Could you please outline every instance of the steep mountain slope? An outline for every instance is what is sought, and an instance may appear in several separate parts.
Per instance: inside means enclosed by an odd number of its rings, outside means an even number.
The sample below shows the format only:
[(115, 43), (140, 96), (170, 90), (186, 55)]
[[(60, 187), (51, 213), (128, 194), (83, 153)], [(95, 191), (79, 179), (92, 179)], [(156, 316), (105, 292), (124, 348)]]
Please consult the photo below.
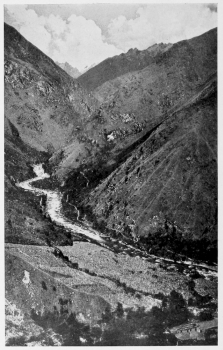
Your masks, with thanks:
[(38, 150), (52, 152), (69, 143), (71, 138), (76, 134), (76, 129), (77, 125), (85, 124), (91, 112), (98, 104), (96, 100), (82, 89), (76, 81), (71, 78), (68, 74), (57, 66), (53, 61), (25, 39), (12, 27), (5, 25), (5, 115), (18, 130), (23, 141)]
[(81, 74), (77, 68), (71, 66), (68, 62), (62, 63), (56, 62), (56, 64), (70, 75), (71, 77), (76, 78), (80, 76)]
[[(131, 58), (133, 66), (129, 65), (129, 70), (134, 69), (137, 55), (141, 57), (144, 63), (149, 65), (145, 68), (136, 72), (126, 74), (104, 84), (94, 91), (95, 96), (105, 102), (100, 104), (91, 94), (87, 94), (85, 90), (62, 70), (50, 59), (26, 40), (12, 27), (5, 25), (5, 103), (6, 125), (11, 125), (19, 136), (19, 142), (32, 147), (39, 151), (46, 151), (51, 154), (50, 163), (55, 175), (61, 179), (68, 177), (63, 190), (77, 194), (74, 186), (78, 185), (86, 187), (86, 179), (88, 179), (88, 191), (128, 158), (137, 146), (163, 127), (169, 133), (167, 121), (174, 111), (195, 95), (197, 91), (201, 91), (205, 80), (216, 72), (216, 28), (196, 38), (171, 45), (159, 45), (137, 54), (135, 50), (130, 51), (125, 58)], [(117, 69), (113, 68), (114, 75), (123, 73), (122, 69), (117, 74)], [(96, 73), (100, 65), (93, 68)], [(140, 222), (140, 231), (144, 230)], [(161, 171), (166, 168), (162, 164)], [(155, 186), (152, 187), (156, 196)], [(14, 141), (11, 137), (11, 147)], [(79, 176), (83, 174), (81, 182)]]
[[(26, 40), (13, 28), (5, 24), (5, 116), (18, 131), (22, 141), (37, 150), (47, 152), (53, 156), (51, 163), (55, 167), (58, 163), (62, 163), (56, 172), (58, 177), (63, 177), (74, 168), (78, 167), (82, 164), (94, 161), (98, 154), (104, 154), (104, 149), (111, 149), (115, 146), (109, 143), (109, 135), (113, 130), (114, 126), (109, 114), (91, 94), (86, 92), (79, 84), (61, 69), (48, 57)], [(131, 135), (141, 131), (135, 120), (130, 120), (130, 125), (126, 129), (126, 120), (120, 116), (117, 125), (125, 137), (128, 129)], [(120, 149), (123, 143), (120, 141)]]
[[(149, 64), (144, 70), (126, 74), (112, 81), (107, 82), (94, 91), (95, 98), (81, 87), (78, 82), (72, 79), (51, 60), (23, 38), (13, 28), (6, 26), (5, 35), (5, 78), (6, 82), (5, 95), (5, 114), (16, 127), (23, 141), (38, 150), (47, 151), (53, 155), (50, 162), (55, 171), (55, 175), (62, 180), (75, 169), (81, 168), (86, 171), (91, 168), (101, 170), (103, 174), (108, 173), (112, 163), (115, 168), (117, 164), (116, 158), (121, 152), (162, 121), (165, 113), (191, 96), (194, 89), (201, 85), (205, 78), (216, 70), (216, 30), (211, 31), (193, 40), (181, 42), (172, 46), (159, 45), (139, 54), (142, 59), (144, 65)], [(134, 50), (128, 54), (134, 64), (130, 68), (139, 63)], [(97, 71), (100, 65), (93, 68)], [(120, 70), (119, 74), (123, 74), (124, 70)], [(117, 72), (115, 67), (111, 72)]]
[(31, 165), (38, 162), (45, 162), (54, 151), (66, 145), (74, 139), (80, 150), (84, 148), (84, 144), (77, 140), (75, 127), (83, 122), (89, 115), (91, 110), (97, 105), (97, 101), (87, 93), (70, 77), (49, 58), (25, 39), (13, 28), (5, 24), (5, 136), (5, 236), (6, 242), (14, 243), (46, 245), (52, 242), (62, 244), (72, 244), (69, 233), (62, 229), (57, 227), (40, 212), (39, 200), (32, 195), (19, 189), (15, 183), (34, 176)]
[[(121, 159), (128, 156), (129, 150), (134, 148), (134, 143), (144, 137), (160, 124), (175, 107), (180, 106), (193, 96), (197, 89), (200, 89), (207, 78), (216, 72), (217, 66), (217, 30), (214, 29), (204, 34), (191, 40), (176, 43), (164, 52), (156, 56), (152, 62), (145, 68), (141, 70), (125, 74), (113, 80), (108, 81), (97, 88), (93, 92), (94, 96), (101, 102), (100, 108), (92, 114), (85, 126), (86, 133), (91, 139), (96, 141), (98, 146), (93, 156), (94, 145), (91, 146), (88, 153), (88, 165), (82, 165), (82, 170), (84, 170), (91, 181), (92, 175), (88, 170), (94, 168), (95, 178), (100, 179), (104, 177), (117, 167)], [(71, 164), (75, 158), (67, 151), (67, 160)], [(64, 162), (59, 165), (57, 173), (60, 174), (63, 170)], [(78, 174), (75, 171), (73, 178)], [(101, 134), (101, 140), (97, 137)], [(70, 181), (70, 186), (72, 186), (72, 181)]]
[[(183, 42), (167, 47), (160, 45), (150, 48), (141, 62), (147, 65), (143, 70), (136, 71), (137, 63), (134, 50), (128, 54), (132, 61), (128, 73), (105, 83), (93, 91), (95, 97), (80, 86), (78, 82), (70, 77), (49, 58), (27, 41), (12, 27), (5, 25), (5, 176), (6, 306), (7, 345), (177, 345), (177, 338), (168, 331), (178, 332), (179, 325), (190, 321), (193, 325), (204, 317), (216, 318), (216, 267), (199, 270), (201, 265), (174, 264), (174, 259), (181, 254), (213, 262), (216, 257), (217, 172), (216, 165), (217, 152), (216, 79), (216, 31), (211, 31), (196, 39), (193, 45)], [(106, 243), (96, 244), (87, 238), (83, 239), (51, 221), (46, 210), (45, 195), (37, 196), (16, 186), (18, 181), (33, 178), (32, 163), (44, 162), (61, 181), (59, 190), (64, 194), (63, 202), (69, 207), (73, 221), (87, 213), (107, 230), (109, 235), (102, 229)], [(111, 78), (123, 73), (123, 66), (117, 63)], [(160, 255), (171, 255), (172, 260), (158, 259), (144, 252)], [(46, 182), (37, 181), (36, 186), (45, 186)], [(77, 223), (91, 226), (91, 222), (81, 222)], [(201, 330), (196, 326), (197, 335)]]
[(31, 147), (23, 142), (16, 127), (5, 117), (5, 145), (4, 149), (5, 173), (5, 242), (10, 243), (45, 245), (53, 243), (64, 244), (72, 244), (72, 242), (70, 234), (61, 228), (56, 227), (50, 220), (43, 215), (40, 206), (39, 199), (31, 194), (24, 191), (16, 186), (17, 183), (33, 177), (34, 175), (31, 165), (33, 164), (47, 161), (49, 154), (45, 152), (40, 152)]
[(90, 69), (85, 73), (80, 76), (78, 80), (81, 84), (83, 86), (90, 91), (101, 85), (106, 81), (111, 80), (128, 72), (140, 70), (144, 68), (154, 61), (154, 57), (158, 54), (166, 50), (173, 45), (169, 44), (162, 44), (156, 44), (143, 51), (139, 51), (138, 49), (131, 49), (125, 54), (118, 55), (107, 59)]
[(93, 91), (98, 88), (103, 84), (109, 81), (131, 72), (143, 70), (146, 67), (154, 63), (159, 64), (166, 59), (169, 67), (174, 65), (174, 67), (185, 66), (181, 68), (187, 68), (187, 75), (192, 79), (196, 78), (199, 79), (201, 75), (205, 76), (205, 71), (201, 68), (205, 65), (204, 70), (211, 69), (215, 63), (216, 49), (216, 39), (217, 29), (215, 28), (197, 37), (179, 42), (175, 44), (156, 44), (143, 51), (139, 51), (138, 49), (130, 49), (127, 53), (107, 59), (91, 69), (77, 79), (88, 91)]
[(75, 128), (76, 124), (80, 125), (89, 115), (90, 111), (98, 103), (95, 99), (84, 91), (81, 87), (49, 58), (25, 39), (13, 28), (5, 24), (5, 144), (5, 242), (28, 244), (39, 244), (44, 245), (49, 244), (52, 240), (61, 244), (71, 244), (70, 235), (63, 229), (55, 227), (40, 211), (39, 200), (32, 195), (19, 189), (15, 183), (34, 176), (31, 165), (38, 162), (45, 162), (54, 151), (70, 142), (73, 136), (79, 148), (85, 148), (75, 137), (76, 133)]
[(173, 45), (165, 51), (156, 56), (153, 61), (142, 70), (123, 75), (113, 80), (111, 80), (94, 89), (93, 94), (101, 103), (109, 104), (112, 108), (111, 112), (115, 115), (118, 111), (122, 113), (127, 113), (132, 112), (138, 121), (145, 119), (154, 119), (154, 114), (158, 115), (166, 111), (177, 103), (180, 103), (191, 95), (191, 90), (200, 85), (209, 76), (216, 72), (217, 66), (217, 31), (214, 29), (204, 34), (188, 41), (182, 41)]
[(173, 228), (182, 234), (185, 239), (199, 239), (203, 238), (212, 241), (216, 240), (217, 221), (217, 137), (216, 76), (214, 75), (197, 91), (195, 95), (180, 107), (175, 109), (147, 139), (133, 151), (131, 156), (96, 188), (83, 202), (84, 206), (88, 206), (99, 221), (103, 221), (106, 226), (128, 236), (146, 236), (158, 233), (160, 228), (168, 233), (168, 226)]

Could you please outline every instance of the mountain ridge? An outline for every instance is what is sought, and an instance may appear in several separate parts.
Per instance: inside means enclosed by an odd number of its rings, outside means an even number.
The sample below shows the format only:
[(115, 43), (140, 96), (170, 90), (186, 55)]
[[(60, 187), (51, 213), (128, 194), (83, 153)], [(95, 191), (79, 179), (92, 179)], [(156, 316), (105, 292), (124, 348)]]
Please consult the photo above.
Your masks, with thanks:
[[(216, 137), (217, 133), (216, 90), (216, 76), (212, 76), (206, 83), (190, 100), (167, 117), (152, 133), (145, 141), (134, 150), (132, 155), (87, 196), (83, 203), (84, 207), (87, 206), (104, 226), (135, 238), (145, 237), (165, 228), (167, 221), (191, 240), (199, 240), (202, 236), (207, 238), (210, 242), (217, 239), (216, 213), (217, 207), (217, 183), (216, 174), (217, 146)], [(195, 144), (199, 145), (197, 149), (193, 149)], [(193, 219), (189, 218), (193, 212)], [(159, 190), (161, 182), (163, 183)]]
[(74, 78), (78, 78), (82, 73), (75, 67), (71, 66), (68, 62), (62, 63), (60, 63), (56, 61), (55, 63), (61, 68), (67, 72), (70, 76)]
[[(126, 54), (106, 60), (83, 75), (82, 80), (95, 74), (92, 84), (104, 82), (90, 91), (81, 86), (81, 77), (74, 79), (22, 36), (12, 27), (5, 25), (5, 226), (6, 270), (6, 345), (171, 345), (185, 345), (185, 338), (189, 345), (216, 344), (217, 286), (217, 54), (217, 30), (212, 30), (199, 37), (171, 45), (156, 44), (142, 52), (132, 48)], [(40, 164), (50, 176), (34, 182), (33, 188), (37, 196), (18, 183), (35, 178), (33, 164)], [(207, 321), (205, 334), (200, 321), (214, 319), (214, 330)], [(95, 232), (102, 237), (102, 242), (92, 240), (89, 232)], [(147, 65), (142, 69), (134, 70), (140, 62)], [(115, 62), (107, 72), (105, 68), (108, 62)], [(54, 216), (49, 208), (56, 201)], [(136, 58), (144, 55), (141, 61)]]
[[(84, 87), (90, 91), (94, 90), (99, 86), (106, 82), (106, 81), (114, 79), (122, 75), (135, 70), (139, 70), (143, 69), (150, 64), (157, 60), (162, 60), (163, 56), (172, 48), (177, 46), (181, 46), (188, 42), (199, 41), (201, 37), (209, 35), (216, 32), (218, 28), (214, 28), (209, 31), (194, 38), (187, 40), (183, 40), (175, 44), (165, 44), (161, 43), (159, 44), (155, 44), (150, 47), (146, 49), (141, 51), (137, 49), (131, 49), (125, 54), (121, 54), (105, 60), (100, 63), (95, 67), (89, 70), (81, 76), (78, 80)], [(101, 72), (102, 77), (98, 74), (97, 70)], [(132, 62), (128, 63), (128, 59), (132, 60)], [(112, 66), (110, 70), (111, 64)]]

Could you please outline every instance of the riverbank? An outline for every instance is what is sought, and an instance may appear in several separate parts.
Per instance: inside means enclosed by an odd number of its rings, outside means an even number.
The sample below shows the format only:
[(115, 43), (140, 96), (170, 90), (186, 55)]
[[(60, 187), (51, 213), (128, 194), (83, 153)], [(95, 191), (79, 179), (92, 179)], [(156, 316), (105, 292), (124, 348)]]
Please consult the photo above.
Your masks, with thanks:
[[(79, 232), (81, 234), (83, 227), (88, 232), (86, 235), (94, 240), (94, 235), (88, 233), (91, 232), (98, 234), (98, 232), (104, 232), (101, 235), (104, 240), (103, 245), (117, 253), (125, 252), (130, 255), (148, 259), (152, 261), (159, 259), (169, 265), (174, 264), (176, 269), (180, 272), (185, 270), (192, 276), (200, 277), (202, 273), (195, 270), (199, 267), (204, 269), (216, 272), (217, 270), (216, 264), (210, 259), (206, 261), (198, 258), (208, 256), (209, 251), (204, 251), (199, 256), (199, 251), (203, 249), (202, 243), (200, 240), (200, 247), (194, 257), (193, 250), (187, 255), (182, 254), (187, 246), (196, 247), (196, 241), (183, 241), (178, 232), (174, 231), (174, 227), (172, 227), (173, 232), (169, 232), (169, 235), (162, 230), (151, 236), (152, 238), (151, 243), (148, 238), (140, 237), (135, 242), (131, 236), (124, 235), (114, 230), (108, 229), (104, 223), (99, 224), (89, 208), (80, 207), (70, 202), (69, 194), (63, 194), (59, 190), (58, 192), (55, 181), (50, 187), (50, 176), (45, 174), (43, 167), (41, 165), (37, 172), (41, 172), (42, 176), (38, 176), (38, 180), (31, 180), (31, 182), (35, 181), (36, 188), (36, 192), (48, 193), (50, 205), (46, 205), (46, 209), (52, 220), (56, 223), (63, 226), (77, 234), (78, 229), (71, 226), (73, 222), (78, 222)], [(43, 188), (51, 188), (51, 190), (47, 190)], [(50, 206), (51, 213), (48, 211)], [(187, 269), (189, 264), (190, 270)], [(73, 203), (74, 198), (71, 199)], [(81, 239), (81, 235), (78, 237)]]
[[(133, 333), (127, 337), (136, 345), (167, 345), (171, 343), (176, 346), (176, 336), (167, 332), (169, 326), (179, 326), (185, 322), (203, 321), (204, 316), (210, 319), (216, 318), (217, 304), (217, 275), (216, 266), (212, 269), (206, 265), (197, 265), (191, 260), (182, 262), (155, 256), (143, 251), (137, 246), (119, 238), (106, 237), (105, 232), (101, 233), (80, 220), (82, 216), (72, 219), (65, 216), (62, 207), (62, 193), (58, 190), (41, 189), (35, 186), (39, 181), (51, 180), (40, 164), (32, 166), (37, 177), (17, 184), (18, 190), (31, 197), (37, 198), (39, 207), (44, 206), (45, 213), (58, 230), (70, 235), (71, 244), (58, 244), (56, 240), (47, 246), (16, 244), (6, 244), (7, 258), (7, 274), (14, 274), (18, 277), (13, 282), (19, 292), (15, 295), (9, 281), (7, 285), (7, 298), (10, 302), (14, 301), (22, 313), (29, 314), (34, 322), (45, 329), (46, 322), (56, 334), (56, 339), (60, 339), (62, 345), (79, 345), (83, 338), (86, 345), (115, 345), (110, 338), (110, 332), (117, 331), (117, 316), (124, 328), (129, 326), (128, 316), (133, 317), (134, 322)], [(160, 340), (159, 344), (142, 328), (143, 342), (139, 340), (137, 333), (141, 327), (137, 322), (137, 311), (142, 317), (153, 318), (153, 330)], [(97, 324), (101, 334), (92, 341), (92, 330), (86, 328), (85, 334), (77, 333), (74, 340), (69, 330), (75, 322), (78, 328), (83, 324)], [(191, 338), (192, 343), (197, 345), (215, 343), (216, 339), (216, 326), (212, 340), (205, 336), (201, 339)], [(173, 319), (173, 309), (165, 309), (170, 300), (174, 309), (179, 303), (184, 310), (180, 316), (176, 314)], [(55, 327), (58, 316), (62, 323), (69, 317), (73, 320), (66, 329)], [(88, 303), (92, 304), (98, 300), (89, 315)], [(82, 311), (78, 306), (81, 301)], [(116, 345), (120, 345), (120, 337)], [(148, 328), (149, 334), (153, 331)], [(87, 303), (83, 303), (86, 297)]]

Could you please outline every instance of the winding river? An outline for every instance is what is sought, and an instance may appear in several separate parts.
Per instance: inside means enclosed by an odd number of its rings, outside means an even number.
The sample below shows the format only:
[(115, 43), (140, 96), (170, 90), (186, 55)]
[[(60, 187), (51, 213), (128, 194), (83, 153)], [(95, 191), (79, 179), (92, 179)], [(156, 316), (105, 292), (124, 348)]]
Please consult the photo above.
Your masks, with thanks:
[[(161, 261), (168, 265), (184, 265), (186, 269), (188, 266), (192, 266), (201, 274), (205, 277), (212, 275), (213, 276), (217, 276), (217, 266), (209, 266), (204, 263), (196, 263), (190, 259), (184, 262), (180, 261), (176, 263), (174, 260), (155, 256), (142, 251), (133, 246), (119, 240), (115, 239), (106, 239), (102, 238), (100, 234), (95, 230), (86, 226), (82, 225), (79, 221), (74, 223), (64, 216), (62, 212), (62, 193), (58, 191), (47, 190), (34, 187), (32, 185), (34, 182), (48, 178), (50, 178), (50, 174), (45, 173), (41, 163), (37, 165), (33, 165), (33, 170), (37, 177), (16, 184), (17, 186), (27, 191), (30, 191), (37, 195), (45, 195), (47, 199), (46, 202), (46, 211), (50, 217), (53, 222), (58, 225), (63, 227), (71, 232), (75, 234), (82, 235), (86, 238), (87, 237), (91, 241), (97, 241), (101, 245), (111, 250), (116, 249), (117, 253), (129, 254), (158, 263)], [(79, 212), (77, 208), (74, 209), (78, 212), (79, 217)]]
[(43, 164), (33, 165), (33, 170), (37, 176), (34, 178), (17, 184), (17, 186), (25, 190), (30, 191), (38, 195), (46, 195), (47, 197), (46, 207), (46, 211), (49, 215), (52, 221), (59, 225), (64, 227), (70, 231), (74, 233), (81, 234), (90, 238), (97, 241), (102, 242), (104, 241), (100, 236), (97, 231), (93, 230), (94, 229), (85, 228), (72, 222), (63, 216), (61, 212), (62, 204), (61, 205), (62, 193), (58, 191), (45, 190), (37, 188), (31, 185), (34, 182), (45, 179), (50, 177), (50, 175), (44, 172), (42, 165)]

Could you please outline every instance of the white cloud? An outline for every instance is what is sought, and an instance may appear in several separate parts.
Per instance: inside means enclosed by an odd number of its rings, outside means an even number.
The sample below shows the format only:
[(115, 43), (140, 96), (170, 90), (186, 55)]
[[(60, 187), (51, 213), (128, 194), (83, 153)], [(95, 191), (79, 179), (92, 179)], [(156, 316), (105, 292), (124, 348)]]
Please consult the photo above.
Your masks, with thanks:
[(71, 13), (69, 17), (65, 17), (61, 18), (59, 14), (38, 15), (33, 9), (28, 8), (28, 5), (6, 5), (7, 10), (10, 23), (17, 28), (24, 37), (35, 45), (46, 54), (56, 61), (62, 62), (66, 62), (82, 71), (87, 66), (98, 63), (105, 59), (126, 51), (131, 48), (137, 48), (142, 50), (147, 48), (155, 43), (164, 42), (176, 42), (180, 40), (187, 39), (203, 33), (217, 25), (217, 17), (216, 8), (211, 7), (207, 4), (151, 4), (149, 5), (140, 5), (136, 13), (137, 17), (133, 19), (128, 19), (122, 15), (111, 20), (106, 31), (106, 37), (103, 36), (101, 29), (94, 21), (78, 15)]
[(201, 4), (163, 4), (151, 5), (153, 4), (138, 8), (136, 18), (127, 20), (124, 16), (119, 16), (111, 21), (108, 27), (108, 41), (116, 46), (120, 49), (126, 51), (131, 48), (137, 48), (142, 50), (147, 48), (155, 43), (164, 42), (164, 43), (171, 42), (173, 43), (181, 40), (188, 39), (201, 34), (210, 29), (217, 26), (217, 13), (211, 10), (207, 5)]
[[(66, 28), (61, 39), (59, 36), (55, 41), (57, 48), (53, 53), (54, 56), (61, 60), (66, 61), (66, 60), (72, 65), (78, 68), (82, 69), (86, 66), (90, 65), (93, 63), (97, 63), (105, 59), (110, 56), (113, 56), (122, 52), (122, 50), (117, 49), (114, 45), (108, 44), (103, 41), (103, 37), (100, 28), (96, 25), (94, 21), (88, 20), (81, 16), (77, 16), (73, 14), (68, 18)], [(67, 59), (69, 56), (69, 60)]]
[(47, 19), (46, 22), (46, 26), (47, 30), (51, 32), (56, 35), (59, 35), (63, 33), (66, 29), (66, 22), (63, 20), (57, 15), (56, 16), (51, 14)]
[(46, 19), (42, 16), (38, 16), (34, 10), (27, 10), (27, 5), (7, 5), (7, 9), (12, 19), (12, 23), (20, 32), (24, 37), (36, 46), (46, 54), (48, 53), (48, 49), (51, 39), (51, 34), (46, 30), (44, 26), (46, 23)]
[(8, 5), (7, 8), (9, 14), (12, 20), (12, 25), (19, 29), (20, 32), (24, 37), (35, 45), (46, 54), (56, 61), (63, 62), (67, 62), (82, 71), (87, 66), (100, 62), (108, 57), (114, 56), (123, 52), (122, 50), (116, 48), (113, 44), (109, 44), (105, 42), (100, 28), (91, 20), (87, 20), (83, 17), (72, 14), (67, 20), (63, 20), (60, 16), (51, 14), (49, 17), (42, 16), (38, 16), (35, 11), (31, 9), (27, 9), (27, 5)]

